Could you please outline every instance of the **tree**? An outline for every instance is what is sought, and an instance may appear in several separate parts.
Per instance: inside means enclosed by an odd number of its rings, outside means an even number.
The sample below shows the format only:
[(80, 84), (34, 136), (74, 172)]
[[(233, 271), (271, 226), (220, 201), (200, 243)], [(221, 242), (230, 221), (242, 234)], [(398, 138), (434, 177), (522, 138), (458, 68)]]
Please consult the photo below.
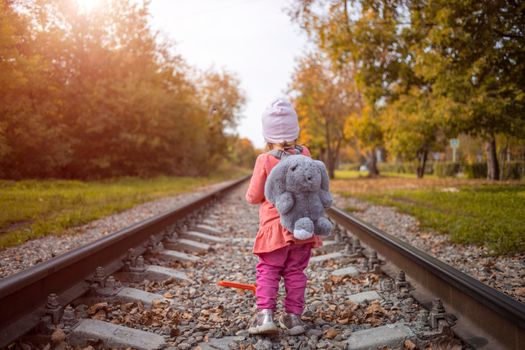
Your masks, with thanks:
[(402, 71), (403, 61), (399, 59), (399, 51), (403, 49), (399, 44), (396, 36), (397, 24), (402, 14), (394, 8), (397, 2), (365, 1), (355, 2), (360, 6), (350, 7), (354, 2), (344, 1), (296, 1), (290, 10), (291, 17), (304, 28), (319, 48), (327, 54), (333, 65), (355, 67), (355, 78), (362, 96), (363, 113), (353, 115), (360, 118), (349, 122), (347, 129), (352, 130), (353, 135), (358, 135), (361, 146), (367, 153), (367, 162), (371, 176), (375, 176), (379, 174), (376, 164), (376, 149), (382, 146), (382, 134), (379, 127), (381, 110), (391, 97), (390, 87), (398, 80), (398, 76)]
[(350, 114), (346, 120), (344, 126), (344, 132), (347, 137), (356, 139), (359, 147), (365, 154), (367, 168), (369, 172), (369, 176), (374, 177), (379, 175), (379, 171), (377, 167), (377, 161), (376, 150), (383, 145), (383, 132), (379, 120), (377, 111), (365, 105), (360, 111)]
[(412, 10), (413, 30), (424, 32), (424, 39), (416, 45), (416, 72), (422, 77), (433, 82), (432, 86), (433, 94), (447, 97), (451, 102), (460, 106), (459, 113), (450, 119), (451, 127), (458, 133), (462, 132), (482, 136), (487, 142), (488, 179), (499, 179), (498, 161), (496, 155), (496, 134), (501, 133), (524, 138), (523, 129), (525, 122), (525, 18), (522, 6), (519, 2), (501, 0), (488, 2), (468, 1), (435, 1), (431, 4), (415, 1)]
[(201, 104), (208, 107), (208, 125), (209, 129), (207, 134), (206, 141), (208, 145), (208, 163), (211, 169), (217, 165), (220, 160), (224, 158), (224, 153), (229, 149), (227, 133), (233, 131), (236, 126), (240, 117), (240, 113), (246, 100), (244, 94), (240, 88), (240, 80), (233, 74), (226, 71), (218, 72), (210, 70), (203, 74), (199, 86), (199, 91), (201, 98)]
[(416, 176), (419, 178), (423, 178), (429, 151), (435, 151), (442, 150), (446, 140), (442, 131), (445, 127), (441, 124), (444, 119), (442, 113), (447, 110), (441, 106), (437, 100), (432, 98), (429, 94), (414, 87), (412, 91), (408, 94), (400, 96), (397, 100), (391, 103), (385, 110), (382, 117), (382, 123), (381, 127), (384, 133), (386, 145), (393, 155), (403, 157), (403, 159), (410, 160), (416, 159), (418, 163)]
[(345, 140), (344, 125), (346, 118), (352, 113), (356, 113), (360, 108), (360, 96), (356, 88), (354, 78), (350, 67), (333, 67), (318, 53), (311, 53), (300, 59), (296, 68), (289, 87), (295, 106), (300, 117), (301, 139), (311, 146), (313, 153), (326, 162), (330, 178), (334, 178), (336, 166), (342, 144)]
[(231, 140), (227, 143), (230, 145), (226, 156), (230, 158), (231, 163), (243, 168), (252, 169), (254, 165), (257, 156), (257, 152), (252, 143), (249, 139), (245, 138), (240, 138), (237, 136), (230, 136)]
[[(525, 18), (520, 2), (502, 0), (489, 2), (463, 1), (382, 0), (332, 1), (297, 1), (291, 7), (290, 14), (310, 35), (318, 47), (328, 54), (332, 62), (344, 65), (353, 62), (371, 126), (366, 128), (361, 121), (364, 130), (375, 130), (374, 125), (381, 124), (381, 119), (392, 115), (392, 106), (415, 105), (441, 108), (440, 114), (424, 112), (421, 108), (407, 110), (409, 117), (396, 113), (398, 118), (407, 119), (397, 125), (406, 131), (413, 122), (417, 129), (425, 126), (425, 133), (434, 129), (437, 133), (426, 138), (413, 138), (413, 142), (423, 142), (413, 148), (420, 151), (442, 134), (451, 137), (463, 132), (486, 138), (489, 178), (498, 179), (495, 137), (498, 133), (524, 138), (525, 63)], [(441, 122), (420, 123), (424, 115), (437, 117)], [(361, 134), (361, 143), (374, 139)], [(386, 140), (387, 145), (395, 145), (397, 140)], [(386, 137), (394, 137), (395, 133), (389, 132)], [(416, 119), (415, 110), (421, 113)]]
[[(51, 176), (53, 168), (67, 162), (69, 155), (69, 143), (62, 124), (62, 117), (58, 107), (63, 101), (60, 89), (60, 84), (55, 78), (51, 60), (44, 53), (34, 49), (41, 37), (36, 36), (30, 29), (30, 19), (14, 10), (15, 1), (0, 1), (0, 8), (0, 176), (8, 176), (16, 178), (23, 176)], [(53, 32), (43, 37), (48, 42), (56, 39)], [(56, 144), (55, 139), (63, 139), (63, 144)]]
[[(173, 53), (173, 44), (160, 39), (149, 23), (149, 1), (116, 0), (100, 2), (97, 7), (87, 12), (81, 10), (76, 1), (32, 0), (2, 0), (0, 18), (0, 176), (10, 178), (39, 177), (93, 178), (126, 175), (148, 176), (157, 174), (200, 175), (208, 173), (221, 153), (228, 132), (234, 126), (245, 101), (237, 81), (231, 73), (197, 72), (186, 64), (181, 57)], [(208, 113), (213, 103), (215, 113)]]

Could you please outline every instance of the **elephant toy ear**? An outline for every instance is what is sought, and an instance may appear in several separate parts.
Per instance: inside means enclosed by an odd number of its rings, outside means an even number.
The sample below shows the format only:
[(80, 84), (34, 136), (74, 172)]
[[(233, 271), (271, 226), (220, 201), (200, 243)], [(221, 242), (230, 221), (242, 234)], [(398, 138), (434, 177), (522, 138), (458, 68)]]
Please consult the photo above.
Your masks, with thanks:
[(322, 161), (316, 160), (314, 161), (319, 170), (321, 174), (321, 189), (327, 191), (329, 191), (329, 179), (327, 173), (327, 171), (325, 165)]
[(286, 183), (285, 185), (286, 174), (288, 167), (288, 163), (284, 160), (276, 165), (270, 172), (265, 184), (265, 188), (264, 193), (267, 200), (272, 203), (275, 204), (276, 199), (278, 196), (286, 191)]

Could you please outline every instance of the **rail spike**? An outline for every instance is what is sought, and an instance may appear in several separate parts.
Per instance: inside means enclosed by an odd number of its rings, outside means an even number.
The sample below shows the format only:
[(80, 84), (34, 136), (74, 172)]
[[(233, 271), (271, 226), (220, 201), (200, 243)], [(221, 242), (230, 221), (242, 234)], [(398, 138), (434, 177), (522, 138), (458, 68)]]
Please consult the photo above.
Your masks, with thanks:
[(47, 302), (45, 308), (45, 314), (49, 316), (50, 316), (50, 320), (52, 324), (56, 325), (59, 323), (62, 311), (62, 308), (58, 301), (58, 296), (54, 293), (50, 293), (47, 298)]
[(377, 252), (374, 250), (372, 250), (370, 254), (368, 265), (368, 267), (369, 271), (376, 274), (380, 274), (380, 261), (378, 258)]
[(445, 309), (442, 302), (439, 298), (433, 299), (432, 307), (429, 318), (431, 329), (440, 333), (447, 331), (454, 325), (457, 319), (454, 315), (446, 313)]
[(104, 287), (98, 288), (96, 289), (96, 293), (101, 296), (110, 297), (117, 295), (118, 293), (122, 288), (120, 282), (116, 280), (114, 276), (111, 275), (106, 279)]
[(105, 284), (106, 274), (103, 266), (98, 266), (95, 271), (91, 280), (92, 286), (92, 287), (97, 288), (104, 287)]
[(350, 244), (347, 244), (345, 245), (344, 254), (348, 256), (354, 255), (353, 254), (352, 246)]
[(435, 339), (435, 337), (442, 336), (450, 336), (452, 332), (451, 327), (455, 325), (456, 317), (453, 315), (446, 312), (441, 300), (438, 298), (433, 300), (432, 307), (430, 312), (424, 309), (419, 311), (419, 312), (414, 323), (414, 329), (419, 338), (425, 340)]
[(404, 289), (407, 290), (409, 289), (409, 284), (406, 278), (405, 272), (402, 270), (400, 270), (396, 278), (395, 284), (396, 290), (401, 291)]
[(334, 227), (333, 231), (332, 233), (334, 237), (336, 242), (340, 242), (342, 239), (342, 233), (341, 229), (339, 225), (335, 224)]
[(387, 294), (391, 294), (393, 292), (394, 288), (394, 283), (391, 278), (386, 278), (382, 280), (381, 285), (381, 291)]
[(64, 312), (62, 318), (62, 322), (64, 331), (66, 334), (70, 333), (70, 332), (78, 322), (78, 321), (75, 314), (75, 310), (69, 305), (64, 309)]
[(362, 261), (362, 265), (361, 267), (362, 271), (367, 272), (369, 271), (369, 260), (367, 256), (364, 256)]
[(136, 256), (135, 249), (133, 248), (129, 248), (131, 249), (128, 249), (125, 259), (123, 260), (124, 266), (124, 271), (132, 271), (132, 268), (135, 266), (136, 262)]
[(429, 322), (429, 314), (428, 310), (424, 309), (422, 309), (418, 312), (414, 325), (414, 329), (418, 332), (423, 332), (428, 331), (430, 326), (428, 320)]
[(363, 256), (364, 254), (363, 255), (364, 248), (362, 247), (359, 239), (354, 239), (353, 244), (353, 251), (356, 256)]
[(350, 246), (353, 252), (353, 241), (352, 237), (351, 237), (348, 235), (344, 235), (343, 237), (342, 235), (342, 240), (346, 245)]

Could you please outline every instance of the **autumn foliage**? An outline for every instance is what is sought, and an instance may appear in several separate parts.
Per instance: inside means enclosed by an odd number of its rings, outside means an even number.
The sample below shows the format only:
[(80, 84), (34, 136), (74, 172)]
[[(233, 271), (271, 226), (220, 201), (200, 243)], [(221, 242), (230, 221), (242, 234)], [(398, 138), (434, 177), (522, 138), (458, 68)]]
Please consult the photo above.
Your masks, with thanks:
[(31, 0), (0, 0), (0, 178), (48, 177), (73, 178), (95, 178), (128, 175), (148, 176), (157, 174), (196, 175), (211, 173), (223, 160), (222, 156), (231, 144), (239, 141), (232, 134), (245, 100), (237, 78), (227, 71), (200, 72), (187, 65), (182, 57), (174, 53), (174, 46), (161, 38), (149, 25), (148, 4), (129, 0), (102, 1), (93, 11), (83, 11), (75, 1)]
[[(374, 171), (376, 150), (386, 150), (391, 156), (408, 161), (418, 160), (418, 176), (423, 176), (428, 153), (443, 151), (450, 138), (466, 135), (482, 140), (486, 145), (487, 177), (496, 180), (500, 175), (497, 150), (497, 139), (505, 139), (505, 150), (511, 144), (523, 147), (525, 143), (525, 20), (523, 4), (517, 1), (436, 0), (432, 1), (410, 0), (295, 0), (289, 7), (290, 16), (309, 36), (314, 47), (336, 73), (351, 68), (361, 99), (361, 112), (348, 114), (345, 137), (356, 140), (359, 147), (367, 155), (370, 170)], [(317, 99), (311, 91), (303, 90), (298, 92), (297, 101)], [(302, 75), (296, 72), (291, 85), (297, 85)], [(298, 70), (305, 73), (307, 68), (299, 60)], [(331, 100), (323, 100), (327, 107), (332, 104)], [(319, 147), (329, 147), (326, 143)]]

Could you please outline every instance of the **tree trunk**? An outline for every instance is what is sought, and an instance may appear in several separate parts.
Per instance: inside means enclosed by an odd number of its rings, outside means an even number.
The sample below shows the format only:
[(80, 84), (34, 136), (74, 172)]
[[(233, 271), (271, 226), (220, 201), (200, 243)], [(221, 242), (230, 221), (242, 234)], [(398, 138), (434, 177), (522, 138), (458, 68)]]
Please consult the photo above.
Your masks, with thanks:
[(427, 158), (428, 156), (428, 151), (426, 150), (422, 150), (418, 152), (418, 157), (417, 178), (423, 178), (424, 176)]
[(367, 162), (367, 167), (369, 172), (369, 176), (371, 177), (375, 177), (379, 176), (379, 171), (377, 166), (376, 149), (374, 148), (368, 153)]
[(334, 179), (335, 177), (335, 165), (330, 159), (330, 162), (328, 164), (328, 175), (330, 179)]
[(491, 134), (486, 144), (487, 160), (487, 180), (499, 180), (499, 166), (496, 151), (496, 143), (495, 136)]
[(329, 154), (327, 161), (328, 173), (330, 179), (334, 179), (335, 177), (335, 171), (336, 167), (337, 157), (334, 151), (330, 151)]

